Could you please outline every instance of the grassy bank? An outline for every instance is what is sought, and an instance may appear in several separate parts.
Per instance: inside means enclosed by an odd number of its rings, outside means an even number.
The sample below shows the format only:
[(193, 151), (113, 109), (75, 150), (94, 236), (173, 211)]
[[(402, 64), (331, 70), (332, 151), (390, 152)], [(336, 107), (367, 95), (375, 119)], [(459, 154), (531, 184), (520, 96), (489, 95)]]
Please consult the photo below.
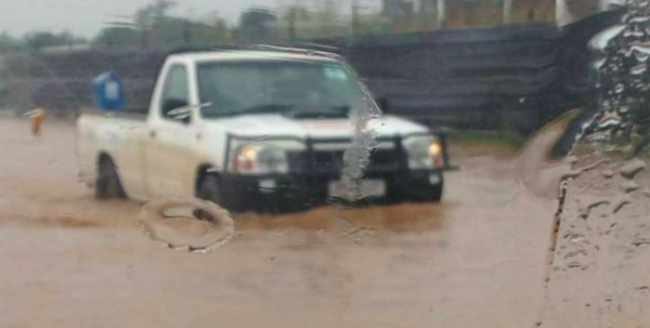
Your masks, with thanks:
[(479, 156), (487, 155), (508, 156), (514, 155), (522, 148), (526, 141), (524, 137), (515, 133), (509, 132), (481, 131), (453, 131), (449, 133), (449, 141), (452, 153), (460, 155)]

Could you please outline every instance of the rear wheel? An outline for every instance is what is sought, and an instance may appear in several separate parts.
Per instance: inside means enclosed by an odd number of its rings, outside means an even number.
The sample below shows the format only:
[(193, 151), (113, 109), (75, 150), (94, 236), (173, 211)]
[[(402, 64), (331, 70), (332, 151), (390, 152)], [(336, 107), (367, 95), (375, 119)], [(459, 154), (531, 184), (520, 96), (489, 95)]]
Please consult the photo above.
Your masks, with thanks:
[(95, 186), (95, 195), (97, 199), (123, 199), (127, 196), (124, 190), (115, 165), (110, 158), (102, 158), (98, 165), (98, 169), (97, 180)]

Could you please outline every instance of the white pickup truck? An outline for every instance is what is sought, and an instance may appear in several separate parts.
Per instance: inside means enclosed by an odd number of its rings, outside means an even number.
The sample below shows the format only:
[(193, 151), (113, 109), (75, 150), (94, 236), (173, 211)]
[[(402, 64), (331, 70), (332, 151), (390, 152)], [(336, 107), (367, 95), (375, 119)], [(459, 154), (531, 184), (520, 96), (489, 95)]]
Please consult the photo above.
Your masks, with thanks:
[[(160, 72), (147, 114), (113, 113), (84, 113), (78, 120), (78, 146), (81, 176), (85, 183), (94, 188), (98, 198), (128, 197), (139, 200), (175, 197), (198, 197), (213, 201), (232, 210), (253, 209), (258, 203), (311, 204), (325, 200), (339, 192), (344, 153), (355, 134), (350, 117), (368, 103), (363, 87), (357, 76), (339, 56), (314, 50), (231, 50), (179, 53), (168, 56)], [(396, 201), (439, 201), (443, 193), (443, 172), (448, 166), (446, 138), (417, 123), (386, 114), (370, 123), (377, 138), (377, 147), (373, 150), (361, 184), (369, 197), (377, 196)]]

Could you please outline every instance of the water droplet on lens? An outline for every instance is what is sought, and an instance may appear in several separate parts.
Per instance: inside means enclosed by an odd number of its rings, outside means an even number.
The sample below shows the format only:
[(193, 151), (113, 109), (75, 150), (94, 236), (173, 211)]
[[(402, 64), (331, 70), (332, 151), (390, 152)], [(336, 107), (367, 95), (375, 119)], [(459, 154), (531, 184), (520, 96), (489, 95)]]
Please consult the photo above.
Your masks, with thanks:
[(617, 84), (615, 88), (615, 92), (618, 94), (622, 93), (625, 89), (625, 86), (624, 85), (619, 83), (620, 84)]
[(635, 66), (631, 69), (630, 73), (633, 75), (640, 75), (646, 72), (647, 70), (647, 65), (645, 64), (642, 64)]

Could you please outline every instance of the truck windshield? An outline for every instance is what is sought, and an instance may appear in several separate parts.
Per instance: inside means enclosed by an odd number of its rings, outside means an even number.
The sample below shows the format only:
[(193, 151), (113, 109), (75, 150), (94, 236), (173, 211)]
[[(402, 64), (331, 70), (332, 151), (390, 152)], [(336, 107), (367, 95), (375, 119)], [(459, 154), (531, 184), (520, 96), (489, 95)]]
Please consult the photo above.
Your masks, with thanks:
[(257, 113), (279, 113), (296, 118), (337, 117), (346, 117), (350, 111), (361, 106), (363, 93), (356, 79), (341, 64), (331, 63), (273, 61), (248, 61), (233, 63), (206, 63), (198, 65), (198, 80), (201, 103), (207, 104), (202, 107), (203, 118), (212, 118)]

